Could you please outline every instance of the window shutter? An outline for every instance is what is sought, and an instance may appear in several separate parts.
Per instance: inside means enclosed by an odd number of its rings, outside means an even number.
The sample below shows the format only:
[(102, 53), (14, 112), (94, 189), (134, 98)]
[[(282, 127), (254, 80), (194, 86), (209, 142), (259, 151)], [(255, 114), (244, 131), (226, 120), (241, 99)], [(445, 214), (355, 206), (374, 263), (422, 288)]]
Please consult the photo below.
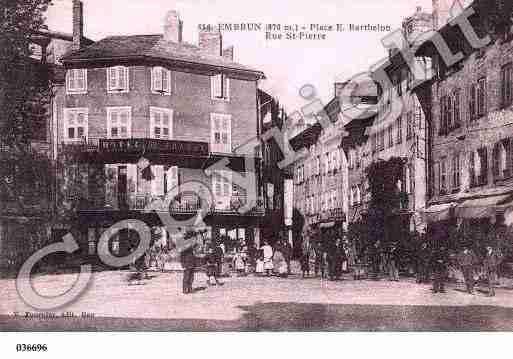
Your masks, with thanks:
[(223, 90), (223, 94), (226, 99), (229, 99), (230, 97), (230, 80), (227, 76), (223, 75), (224, 82), (223, 83), (224, 87)]
[(162, 68), (158, 67), (154, 67), (153, 70), (153, 87), (154, 91), (162, 91), (163, 89), (163, 85)]
[(218, 74), (211, 77), (211, 80), (212, 94), (214, 98), (221, 98), (222, 96), (222, 74)]
[(82, 90), (85, 89), (85, 69), (78, 69), (77, 71), (76, 69), (77, 75), (77, 88), (78, 90)]
[(68, 89), (72, 90), (75, 89), (75, 71), (76, 70), (72, 69), (70, 70), (69, 70), (67, 74), (68, 74)]
[(137, 165), (135, 164), (128, 164), (127, 167), (128, 188), (129, 193), (136, 193), (137, 189)]
[(164, 193), (164, 169), (162, 165), (155, 165), (151, 167), (151, 168), (153, 176), (152, 183), (152, 194), (155, 195), (163, 195)]
[(166, 70), (167, 69), (162, 69), (162, 90), (167, 93), (170, 93), (170, 71)]
[(166, 177), (168, 182), (167, 183), (167, 188), (168, 192), (172, 190), (179, 185), (179, 179), (178, 177), (179, 175), (177, 166), (171, 166), (167, 171), (167, 175)]
[(108, 75), (109, 73), (109, 86), (108, 84), (109, 90), (113, 90), (116, 89), (117, 85), (117, 72), (115, 67), (110, 67), (109, 70)]
[(118, 84), (119, 84), (118, 88), (121, 89), (125, 89), (127, 88), (127, 84), (128, 68), (126, 67), (118, 67)]
[(113, 208), (117, 208), (117, 182), (118, 170), (117, 165), (113, 164), (105, 164), (105, 179), (106, 177), (105, 186), (105, 203), (113, 207)]
[(492, 154), (493, 161), (492, 172), (495, 178), (499, 177), (500, 169), (500, 157), (499, 144), (496, 144), (493, 149)]

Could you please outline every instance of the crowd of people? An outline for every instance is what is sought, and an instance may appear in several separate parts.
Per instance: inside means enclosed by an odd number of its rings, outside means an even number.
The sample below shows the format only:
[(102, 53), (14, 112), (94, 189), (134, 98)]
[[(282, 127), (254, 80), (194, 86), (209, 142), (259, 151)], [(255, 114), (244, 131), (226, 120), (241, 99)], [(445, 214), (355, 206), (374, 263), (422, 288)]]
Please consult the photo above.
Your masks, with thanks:
[[(415, 250), (407, 250), (396, 243), (382, 244), (379, 240), (356, 254), (354, 248), (340, 236), (328, 236), (325, 240), (305, 241), (299, 259), (301, 278), (319, 278), (334, 281), (342, 279), (344, 273), (352, 273), (355, 279), (376, 279), (387, 278), (391, 281), (400, 281), (400, 274), (415, 275), (417, 283), (432, 283), (433, 293), (443, 293), (451, 271), (461, 273), (468, 293), (473, 295), (478, 279), (486, 283), (488, 296), (495, 296), (495, 286), (499, 278), (499, 268), (504, 256), (498, 248), (488, 246), (482, 251), (478, 253), (467, 243), (458, 250), (450, 250), (444, 244), (434, 245), (425, 240), (419, 241)], [(287, 240), (264, 241), (259, 249), (242, 241), (228, 251), (223, 242), (209, 243), (206, 247), (194, 239), (188, 241), (179, 253), (181, 265), (183, 269), (183, 294), (192, 294), (195, 271), (199, 268), (204, 269), (208, 286), (222, 285), (220, 278), (227, 275), (243, 277), (251, 273), (256, 276), (287, 278), (291, 273), (291, 262), (293, 258), (293, 248)], [(137, 275), (141, 278), (146, 268), (153, 267), (163, 271), (165, 262), (169, 259), (169, 251), (161, 246), (152, 246), (148, 253), (134, 263)], [(197, 251), (201, 247), (201, 254)]]

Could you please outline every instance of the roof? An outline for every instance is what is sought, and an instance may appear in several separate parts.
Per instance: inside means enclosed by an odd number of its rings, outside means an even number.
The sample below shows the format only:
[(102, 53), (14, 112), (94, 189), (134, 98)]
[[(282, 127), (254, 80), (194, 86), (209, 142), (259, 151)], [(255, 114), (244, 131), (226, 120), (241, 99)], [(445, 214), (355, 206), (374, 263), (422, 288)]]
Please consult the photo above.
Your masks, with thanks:
[(247, 66), (236, 63), (221, 56), (209, 55), (197, 46), (186, 42), (175, 42), (165, 41), (162, 34), (154, 35), (111, 36), (97, 42), (78, 51), (70, 52), (63, 57), (62, 61), (65, 65), (70, 63), (85, 62), (100, 60), (133, 59), (140, 59), (142, 58), (178, 62), (184, 64), (200, 64), (205, 65), (249, 73), (258, 78), (266, 78), (262, 72)]

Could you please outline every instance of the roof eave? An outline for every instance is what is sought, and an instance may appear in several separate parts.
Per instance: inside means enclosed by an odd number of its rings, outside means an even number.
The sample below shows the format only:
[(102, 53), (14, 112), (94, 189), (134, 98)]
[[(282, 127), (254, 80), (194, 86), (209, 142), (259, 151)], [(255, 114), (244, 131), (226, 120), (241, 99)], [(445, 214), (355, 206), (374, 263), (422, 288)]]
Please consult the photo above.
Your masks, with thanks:
[(137, 55), (133, 56), (119, 56), (101, 57), (79, 58), (62, 58), (61, 62), (66, 66), (70, 64), (81, 64), (93, 62), (103, 62), (125, 60), (125, 61), (138, 60), (156, 60), (166, 62), (171, 62), (181, 64), (189, 67), (194, 66), (198, 66), (213, 70), (217, 70), (221, 69), (246, 74), (251, 75), (257, 79), (266, 79), (265, 74), (261, 71), (252, 70), (236, 67), (210, 64), (202, 62), (190, 61), (179, 59), (173, 59), (143, 55)]

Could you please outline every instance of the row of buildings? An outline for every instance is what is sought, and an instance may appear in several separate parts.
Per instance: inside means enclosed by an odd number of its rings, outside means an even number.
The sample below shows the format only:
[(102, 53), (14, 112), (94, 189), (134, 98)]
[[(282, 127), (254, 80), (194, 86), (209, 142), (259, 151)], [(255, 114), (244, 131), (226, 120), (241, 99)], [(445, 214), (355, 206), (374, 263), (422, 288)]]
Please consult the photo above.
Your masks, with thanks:
[[(53, 96), (44, 131), (45, 154), (54, 162), (55, 182), (51, 192), (51, 210), (56, 220), (39, 223), (53, 240), (61, 240), (62, 235), (71, 232), (81, 247), (80, 256), (96, 257), (99, 238), (112, 226), (126, 219), (141, 220), (152, 228), (152, 237), (162, 246), (173, 250), (173, 237), (185, 235), (190, 231), (209, 239), (228, 238), (243, 243), (260, 245), (262, 228), (268, 228), (265, 236), (277, 236), (280, 230), (263, 224), (272, 221), (283, 225), (283, 181), (273, 165), (265, 144), (261, 143), (260, 136), (264, 127), (282, 121), (283, 114), (276, 99), (259, 89), (259, 81), (265, 78), (264, 72), (234, 62), (234, 46), (223, 47), (222, 33), (214, 29), (200, 30), (198, 44), (185, 43), (182, 38), (183, 23), (177, 11), (169, 11), (165, 17), (161, 34), (149, 35), (113, 36), (94, 42), (84, 36), (83, 2), (73, 0), (73, 34), (41, 33), (41, 41), (34, 44), (34, 57), (57, 75), (52, 78)], [(4, 267), (19, 261), (23, 239), (17, 233), (37, 218), (22, 211), (15, 215), (2, 207), (0, 226), (1, 260)], [(109, 244), (112, 254), (121, 256), (129, 253), (138, 235), (127, 227), (112, 234)], [(195, 219), (198, 211), (202, 211), (201, 229)]]
[[(366, 216), (371, 198), (367, 169), (370, 164), (395, 158), (402, 159), (402, 176), (396, 183), (400, 201), (397, 211), (387, 214), (385, 235), (394, 240), (416, 233), (429, 233), (436, 237), (446, 237), (449, 229), (465, 225), (476, 226), (485, 232), (497, 223), (510, 224), (513, 193), (511, 163), (513, 124), (512, 103), (512, 30), (510, 20), (494, 21), (484, 13), (479, 1), (471, 2), (464, 8), (445, 0), (433, 0), (433, 12), (425, 12), (419, 7), (414, 14), (404, 20), (402, 30), (403, 44), (391, 48), (383, 61), (371, 68), (365, 80), (335, 84), (334, 99), (325, 106), (325, 112), (331, 121), (329, 125), (321, 125), (321, 121), (314, 122), (290, 140), (294, 148), (306, 150), (306, 155), (293, 164), (294, 182), (294, 205), (306, 218), (305, 224), (297, 232), (307, 239), (314, 233), (322, 233), (323, 228), (335, 227), (345, 231)], [(458, 24), (458, 18), (467, 20), (484, 46), (479, 46)], [(441, 51), (440, 38), (452, 55), (459, 54), (456, 62), (447, 64)], [(389, 82), (375, 80), (384, 74)], [(413, 76), (413, 63), (419, 71)], [(355, 106), (366, 110), (355, 111)]]

